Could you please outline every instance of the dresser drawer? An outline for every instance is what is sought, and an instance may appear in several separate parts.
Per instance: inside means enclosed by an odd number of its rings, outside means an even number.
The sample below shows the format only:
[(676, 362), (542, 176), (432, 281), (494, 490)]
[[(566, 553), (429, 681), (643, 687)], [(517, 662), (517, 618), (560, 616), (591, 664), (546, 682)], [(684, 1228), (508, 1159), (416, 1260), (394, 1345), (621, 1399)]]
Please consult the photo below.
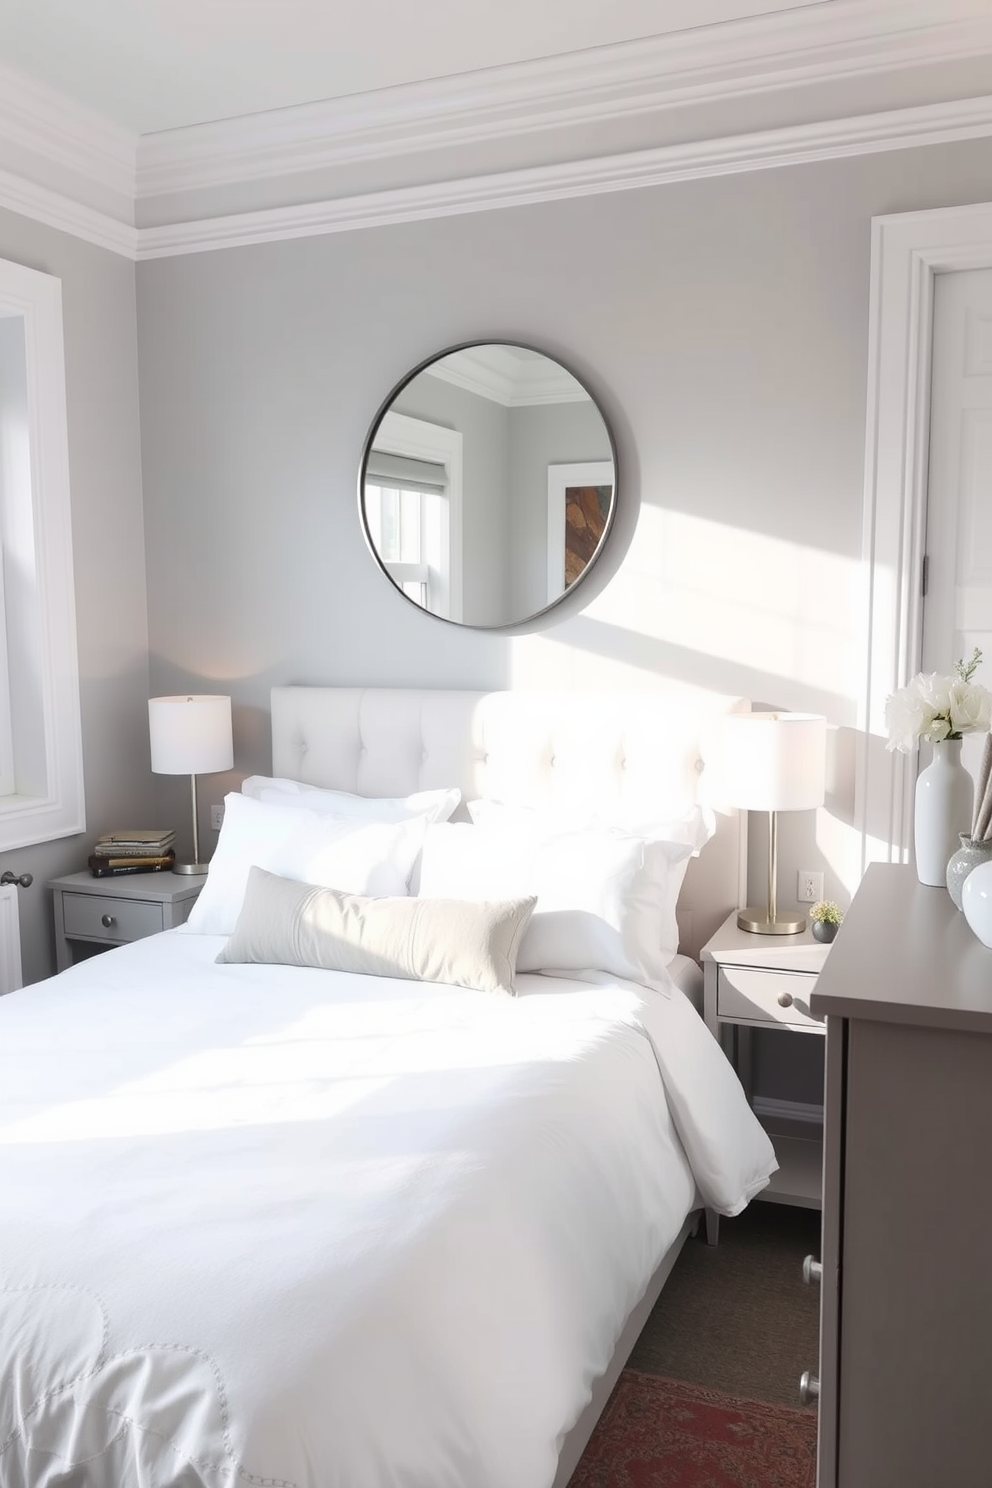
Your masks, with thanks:
[(741, 1022), (766, 1023), (823, 1030), (823, 1023), (810, 1013), (809, 998), (818, 977), (812, 974), (720, 965), (717, 992), (717, 1013), (719, 1017)]
[(161, 931), (164, 927), (163, 908), (161, 903), (67, 892), (63, 894), (64, 929), (66, 936), (77, 936), (114, 943), (133, 941)]

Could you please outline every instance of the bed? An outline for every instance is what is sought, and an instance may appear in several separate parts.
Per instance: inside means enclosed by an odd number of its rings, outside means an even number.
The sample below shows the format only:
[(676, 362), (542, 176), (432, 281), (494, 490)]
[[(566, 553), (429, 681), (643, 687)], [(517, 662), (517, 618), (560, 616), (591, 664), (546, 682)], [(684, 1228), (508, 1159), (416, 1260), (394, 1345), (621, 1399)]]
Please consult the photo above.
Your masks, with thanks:
[[(767, 1183), (775, 1158), (722, 1054), (668, 971), (638, 980), (601, 967), (517, 970), (511, 996), (470, 985), (287, 963), (284, 957), (238, 959), (265, 920), (262, 894), (317, 895), (340, 911), (338, 887), (308, 888), (276, 858), (252, 861), (233, 931), (226, 921), (226, 822), (198, 924), (118, 948), (0, 1003), (2, 1247), (0, 1251), (0, 1486), (136, 1484), (144, 1488), (386, 1488), (564, 1488), (637, 1334), (703, 1205), (733, 1214)], [(513, 812), (672, 819), (698, 791), (700, 744), (720, 714), (747, 704), (698, 692), (609, 697), (281, 688), (272, 693), (273, 781), (380, 801), (462, 794), (457, 810), (424, 829), (446, 845), (477, 842), (480, 826), (460, 821), (466, 802), (490, 802), (510, 813), (506, 842), (523, 830)], [(712, 838), (688, 865), (677, 906), (682, 951), (694, 951), (740, 896), (743, 849), (740, 821), (718, 813)], [(541, 905), (506, 912), (521, 962)], [(272, 816), (270, 801), (229, 797), (231, 822)], [(363, 915), (411, 903), (346, 887)], [(424, 844), (409, 877), (439, 871)], [(424, 894), (412, 906), (418, 916), (452, 902)], [(336, 927), (330, 955), (353, 956)]]

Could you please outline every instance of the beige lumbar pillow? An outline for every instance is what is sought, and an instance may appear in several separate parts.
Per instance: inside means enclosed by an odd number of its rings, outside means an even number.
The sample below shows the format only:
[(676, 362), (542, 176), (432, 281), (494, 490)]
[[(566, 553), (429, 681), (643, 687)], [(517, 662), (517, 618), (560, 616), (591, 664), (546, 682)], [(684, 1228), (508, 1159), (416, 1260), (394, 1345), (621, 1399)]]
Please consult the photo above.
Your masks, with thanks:
[(222, 963), (272, 963), (459, 985), (483, 991), (500, 991), (513, 995), (517, 951), (537, 900), (533, 898), (488, 902), (402, 897), (370, 898), (290, 880), (253, 866), (250, 871), (244, 901), (233, 933), (216, 960)]

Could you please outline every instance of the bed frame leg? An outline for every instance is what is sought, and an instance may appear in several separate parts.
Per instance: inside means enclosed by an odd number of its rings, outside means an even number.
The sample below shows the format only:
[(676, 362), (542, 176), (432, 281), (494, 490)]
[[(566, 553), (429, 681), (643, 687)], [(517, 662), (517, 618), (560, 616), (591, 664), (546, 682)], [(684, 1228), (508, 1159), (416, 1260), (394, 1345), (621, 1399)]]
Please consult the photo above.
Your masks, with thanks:
[(705, 1220), (706, 1243), (714, 1247), (718, 1245), (719, 1231), (719, 1214), (714, 1210), (708, 1207), (704, 1210)]

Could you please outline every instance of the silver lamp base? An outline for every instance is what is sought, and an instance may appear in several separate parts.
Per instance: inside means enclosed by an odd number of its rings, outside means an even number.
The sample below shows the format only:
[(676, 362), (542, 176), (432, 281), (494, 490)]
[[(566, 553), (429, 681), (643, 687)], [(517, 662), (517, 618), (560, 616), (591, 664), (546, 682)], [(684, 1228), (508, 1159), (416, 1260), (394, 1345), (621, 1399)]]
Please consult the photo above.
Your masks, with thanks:
[(176, 862), (173, 866), (171, 871), (175, 874), (190, 875), (206, 875), (210, 866), (206, 863), (196, 863)]
[(739, 928), (752, 933), (771, 935), (790, 935), (802, 933), (805, 929), (807, 923), (806, 916), (802, 914), (791, 914), (782, 915), (776, 912), (774, 918), (769, 918), (768, 908), (755, 908), (749, 907), (738, 912), (737, 921)]

